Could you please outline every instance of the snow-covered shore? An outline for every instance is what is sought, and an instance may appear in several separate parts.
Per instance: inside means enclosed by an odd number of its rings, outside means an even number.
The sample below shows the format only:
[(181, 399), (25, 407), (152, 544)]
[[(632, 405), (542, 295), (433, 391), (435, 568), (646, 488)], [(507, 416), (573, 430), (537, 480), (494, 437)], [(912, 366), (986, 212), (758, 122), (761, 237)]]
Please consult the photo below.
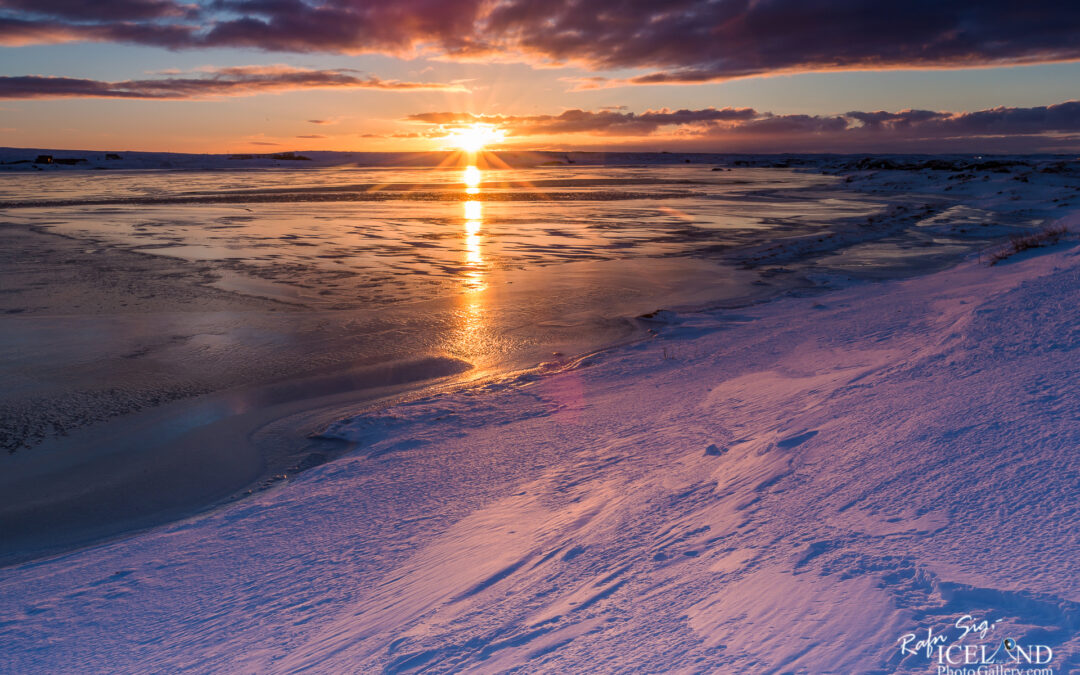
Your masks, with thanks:
[(997, 644), (1004, 638), (1052, 647), (1054, 673), (1080, 667), (1080, 475), (1080, 396), (1079, 250), (1066, 245), (989, 267), (975, 260), (927, 277), (854, 287), (813, 298), (788, 298), (740, 310), (654, 317), (655, 339), (585, 358), (580, 364), (407, 404), (336, 424), (325, 433), (359, 443), (358, 451), (233, 505), (125, 539), (0, 571), (0, 672), (379, 672), (477, 670), (483, 672), (937, 672), (935, 660), (901, 652), (903, 636), (932, 630), (956, 642), (958, 617), (998, 620), (980, 643)]
[[(791, 168), (811, 170), (824, 169), (841, 172), (857, 170), (981, 171), (1012, 167), (1070, 165), (1075, 169), (1076, 155), (1033, 154), (1029, 155), (921, 154), (872, 155), (858, 154), (731, 154), (727, 153), (528, 150), (504, 149), (482, 153), (477, 160), (482, 168), (518, 168), (567, 165), (604, 166), (696, 164), (701, 163), (725, 166)], [(277, 168), (298, 169), (336, 167), (395, 167), (430, 168), (461, 164), (465, 159), (460, 151), (409, 152), (317, 151), (284, 148), (261, 153), (240, 152), (200, 153), (151, 152), (123, 150), (0, 147), (0, 172), (117, 170), (130, 171), (223, 171)]]

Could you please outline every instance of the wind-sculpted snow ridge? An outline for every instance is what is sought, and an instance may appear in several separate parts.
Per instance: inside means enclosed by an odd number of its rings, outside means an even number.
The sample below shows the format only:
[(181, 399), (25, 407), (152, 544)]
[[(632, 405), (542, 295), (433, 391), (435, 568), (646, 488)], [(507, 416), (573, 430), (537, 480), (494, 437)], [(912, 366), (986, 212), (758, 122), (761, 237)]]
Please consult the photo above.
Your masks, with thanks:
[[(6, 569), (0, 582), (0, 670), (7, 672), (300, 672), (700, 672), (927, 673), (938, 665), (905, 636), (942, 635), (951, 643), (1043, 645), (1052, 650), (1054, 673), (1080, 667), (1079, 427), (1080, 249), (1062, 244), (990, 267), (975, 260), (938, 274), (731, 310), (649, 316), (655, 339), (596, 355), (577, 366), (414, 401), (337, 423), (324, 433), (356, 443), (356, 452), (227, 508), (59, 558)], [(986, 619), (988, 632), (958, 638), (958, 628)]]

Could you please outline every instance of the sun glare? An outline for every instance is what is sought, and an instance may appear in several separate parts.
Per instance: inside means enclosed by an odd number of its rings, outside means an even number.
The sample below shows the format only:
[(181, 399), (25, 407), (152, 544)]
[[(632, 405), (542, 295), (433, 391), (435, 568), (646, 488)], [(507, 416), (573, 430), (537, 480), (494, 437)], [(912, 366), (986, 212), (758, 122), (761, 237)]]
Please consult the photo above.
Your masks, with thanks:
[(454, 130), (447, 136), (447, 140), (455, 147), (469, 153), (475, 153), (481, 151), (488, 145), (500, 142), (505, 137), (505, 131), (488, 124), (476, 123), (466, 127)]
[(463, 182), (469, 189), (469, 194), (475, 194), (481, 181), (481, 172), (476, 166), (470, 165), (465, 168), (463, 175)]
[(470, 221), (469, 225), (476, 224), (468, 233), (474, 235), (479, 228), (479, 223), (482, 219), (482, 203), (478, 201), (466, 201), (464, 204), (464, 216), (467, 221)]

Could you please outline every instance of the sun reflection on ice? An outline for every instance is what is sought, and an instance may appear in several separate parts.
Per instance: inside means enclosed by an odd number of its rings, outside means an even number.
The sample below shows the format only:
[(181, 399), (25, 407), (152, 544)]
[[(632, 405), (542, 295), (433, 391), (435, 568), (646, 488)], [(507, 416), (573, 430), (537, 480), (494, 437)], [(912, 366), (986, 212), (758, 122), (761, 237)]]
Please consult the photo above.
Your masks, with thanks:
[[(483, 350), (486, 305), (484, 292), (487, 288), (485, 262), (483, 251), (483, 202), (475, 199), (463, 201), (463, 284), (466, 292), (462, 295), (458, 309), (459, 327), (456, 348), (473, 358)], [(478, 195), (482, 176), (478, 168), (471, 165), (464, 170), (463, 180), (468, 195)]]
[(482, 203), (474, 200), (464, 202), (464, 215), (466, 222), (466, 229), (470, 234), (474, 234), (479, 230), (480, 222), (482, 219)]
[(482, 226), (482, 202), (469, 200), (464, 203), (464, 244), (465, 256), (464, 260), (466, 269), (465, 276), (465, 285), (468, 290), (474, 292), (486, 289), (484, 269), (484, 260), (481, 246), (482, 242), (481, 230)]
[(466, 193), (472, 195), (479, 193), (479, 186), (482, 176), (480, 170), (474, 165), (470, 165), (465, 168), (463, 176), (463, 182), (466, 186)]

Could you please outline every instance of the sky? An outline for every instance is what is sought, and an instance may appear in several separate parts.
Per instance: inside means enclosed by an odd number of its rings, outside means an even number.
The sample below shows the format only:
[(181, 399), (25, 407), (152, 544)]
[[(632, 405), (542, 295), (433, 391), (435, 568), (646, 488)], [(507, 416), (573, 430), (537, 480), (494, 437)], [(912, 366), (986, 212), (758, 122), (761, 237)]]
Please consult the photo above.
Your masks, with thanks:
[(267, 152), (291, 150), (398, 151), (449, 149), (466, 129), (481, 128), (491, 148), (732, 152), (1078, 152), (1080, 140), (1080, 3), (1002, 0), (666, 0), (138, 0), (0, 0), (0, 146), (190, 152)]

